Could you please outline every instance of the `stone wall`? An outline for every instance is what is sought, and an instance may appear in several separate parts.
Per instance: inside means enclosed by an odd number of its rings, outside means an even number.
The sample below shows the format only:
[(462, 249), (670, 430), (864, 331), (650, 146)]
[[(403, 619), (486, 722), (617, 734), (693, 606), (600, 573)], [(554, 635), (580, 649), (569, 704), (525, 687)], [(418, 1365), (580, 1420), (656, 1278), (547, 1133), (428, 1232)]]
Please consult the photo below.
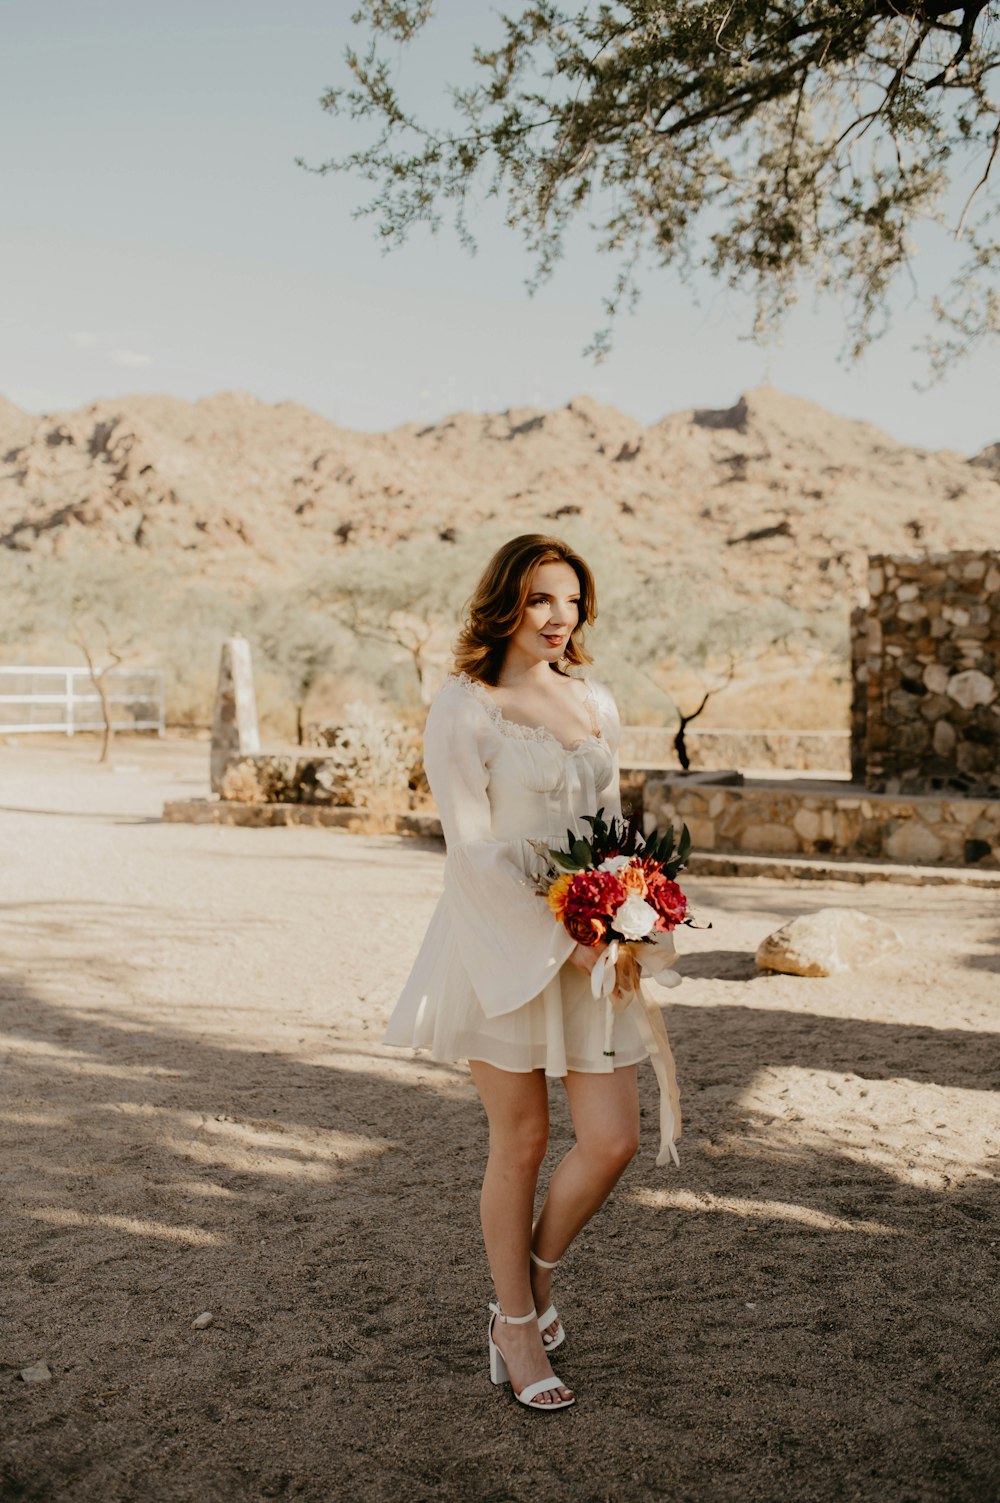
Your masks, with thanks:
[[(702, 729), (690, 727), (685, 735), (691, 767), (696, 770), (739, 766), (756, 769), (789, 769), (847, 773), (849, 769), (850, 742), (846, 731)], [(625, 726), (622, 731), (621, 763), (623, 767), (677, 769), (679, 765), (674, 745), (674, 729)]]
[(968, 797), (880, 795), (849, 786), (842, 789), (830, 784), (812, 789), (763, 782), (733, 787), (648, 774), (642, 794), (645, 827), (688, 826), (695, 851), (794, 856), (825, 855), (847, 859), (986, 869), (1000, 869), (1000, 800), (979, 800)]
[(872, 555), (869, 561), (869, 601), (865, 615), (865, 654), (854, 653), (855, 683), (864, 682), (864, 713), (852, 716), (853, 764), (863, 768), (866, 788), (890, 794), (950, 791), (970, 797), (1000, 797), (1000, 553), (963, 551), (915, 558)]
[(851, 780), (862, 786), (865, 780), (867, 750), (866, 745), (868, 658), (867, 605), (855, 605), (850, 614), (851, 671), (852, 677), (852, 696), (850, 712), (850, 749), (849, 756)]

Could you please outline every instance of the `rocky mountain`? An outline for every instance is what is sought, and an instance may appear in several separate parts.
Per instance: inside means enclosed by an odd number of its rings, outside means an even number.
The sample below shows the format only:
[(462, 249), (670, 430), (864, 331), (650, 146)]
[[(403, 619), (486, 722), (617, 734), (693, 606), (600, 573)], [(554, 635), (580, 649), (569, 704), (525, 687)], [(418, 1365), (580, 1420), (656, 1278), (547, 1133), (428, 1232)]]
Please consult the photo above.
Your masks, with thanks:
[(99, 401), (74, 412), (30, 416), (0, 398), (0, 546), (35, 557), (97, 547), (123, 556), (163, 553), (173, 570), (239, 583), (285, 576), (366, 541), (388, 545), (417, 536), (470, 537), (481, 527), (558, 531), (572, 517), (657, 567), (702, 576), (732, 591), (775, 595), (804, 609), (834, 600), (863, 582), (866, 553), (996, 546), (1000, 517), (1000, 444), (971, 459), (950, 451), (931, 452), (899, 444), (868, 423), (838, 417), (808, 402), (762, 387), (725, 409), (687, 409), (646, 427), (583, 396), (554, 412), (519, 408), (498, 414), (457, 413), (439, 422), (376, 434), (349, 432), (297, 404), (266, 405), (245, 394), (222, 394), (193, 403), (156, 395)]

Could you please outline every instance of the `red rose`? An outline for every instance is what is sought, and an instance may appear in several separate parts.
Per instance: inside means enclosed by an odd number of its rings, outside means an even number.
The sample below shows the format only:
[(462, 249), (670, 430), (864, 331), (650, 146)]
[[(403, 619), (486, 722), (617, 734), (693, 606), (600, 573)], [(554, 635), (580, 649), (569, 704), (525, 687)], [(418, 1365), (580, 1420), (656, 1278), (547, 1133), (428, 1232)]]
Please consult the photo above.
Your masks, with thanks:
[(626, 901), (627, 893), (618, 876), (612, 872), (589, 871), (576, 874), (566, 894), (566, 913), (578, 912), (593, 917), (609, 918)]
[(603, 940), (607, 927), (606, 923), (603, 919), (580, 912), (571, 913), (566, 910), (563, 920), (564, 926), (572, 938), (578, 943), (588, 947), (595, 946)]
[(662, 919), (667, 930), (671, 930), (684, 920), (687, 909), (687, 899), (678, 884), (666, 878), (660, 873), (647, 874), (647, 892), (646, 901), (655, 909)]
[(627, 895), (622, 883), (613, 872), (578, 872), (566, 892), (563, 922), (570, 935), (580, 944), (592, 946), (601, 942), (608, 928), (611, 917), (626, 899)]

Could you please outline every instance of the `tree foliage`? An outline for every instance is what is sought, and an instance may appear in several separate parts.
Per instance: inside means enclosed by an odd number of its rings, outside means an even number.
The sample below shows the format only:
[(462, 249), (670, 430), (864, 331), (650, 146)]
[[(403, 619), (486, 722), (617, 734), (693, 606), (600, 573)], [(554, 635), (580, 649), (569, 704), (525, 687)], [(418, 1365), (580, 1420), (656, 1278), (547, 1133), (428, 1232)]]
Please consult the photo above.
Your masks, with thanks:
[(437, 129), (407, 109), (397, 82), (399, 53), (433, 19), (433, 0), (366, 0), (354, 16), (366, 42), (346, 55), (353, 82), (325, 93), (323, 108), (375, 128), (370, 143), (313, 170), (357, 172), (376, 189), (361, 212), (373, 215), (382, 241), (395, 246), (419, 223), (438, 229), (449, 209), (465, 242), (473, 249), (472, 217), (484, 191), (500, 200), (508, 224), (522, 231), (536, 265), (532, 285), (553, 272), (570, 229), (585, 216), (617, 263), (604, 326), (591, 346), (599, 355), (608, 347), (610, 323), (620, 307), (634, 305), (647, 264), (676, 267), (687, 278), (700, 267), (755, 297), (757, 334), (779, 323), (805, 282), (843, 297), (850, 353), (856, 356), (886, 327), (888, 290), (913, 259), (915, 227), (928, 220), (949, 226), (964, 245), (965, 261), (932, 298), (940, 332), (928, 346), (936, 372), (988, 334), (1000, 332), (1000, 301), (992, 283), (1000, 261), (990, 174), (1000, 150), (1000, 6), (983, 0), (960, 7), (889, 0), (813, 0), (797, 4), (756, 0), (625, 0), (566, 9), (552, 0), (535, 0), (497, 18), (502, 35), (474, 50), (468, 79), (451, 89), (451, 124)]
[(470, 591), (477, 570), (488, 556), (481, 537), (461, 544), (445, 543), (438, 539), (417, 539), (398, 544), (390, 553), (378, 547), (358, 548), (318, 570), (307, 587), (310, 600), (332, 620), (359, 639), (380, 644), (411, 665), (422, 702), (429, 703), (449, 663), (463, 600)]

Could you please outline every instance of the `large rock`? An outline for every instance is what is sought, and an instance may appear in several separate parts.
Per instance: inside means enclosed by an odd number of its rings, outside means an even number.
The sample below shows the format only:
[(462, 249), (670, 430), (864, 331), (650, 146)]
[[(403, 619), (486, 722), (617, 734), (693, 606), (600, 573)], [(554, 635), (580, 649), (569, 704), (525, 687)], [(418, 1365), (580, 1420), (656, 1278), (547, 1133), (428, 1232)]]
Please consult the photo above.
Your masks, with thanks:
[(814, 913), (798, 917), (765, 938), (758, 947), (755, 960), (760, 969), (805, 976), (823, 976), (858, 969), (901, 950), (902, 944), (896, 932), (888, 925), (860, 911), (825, 907)]

